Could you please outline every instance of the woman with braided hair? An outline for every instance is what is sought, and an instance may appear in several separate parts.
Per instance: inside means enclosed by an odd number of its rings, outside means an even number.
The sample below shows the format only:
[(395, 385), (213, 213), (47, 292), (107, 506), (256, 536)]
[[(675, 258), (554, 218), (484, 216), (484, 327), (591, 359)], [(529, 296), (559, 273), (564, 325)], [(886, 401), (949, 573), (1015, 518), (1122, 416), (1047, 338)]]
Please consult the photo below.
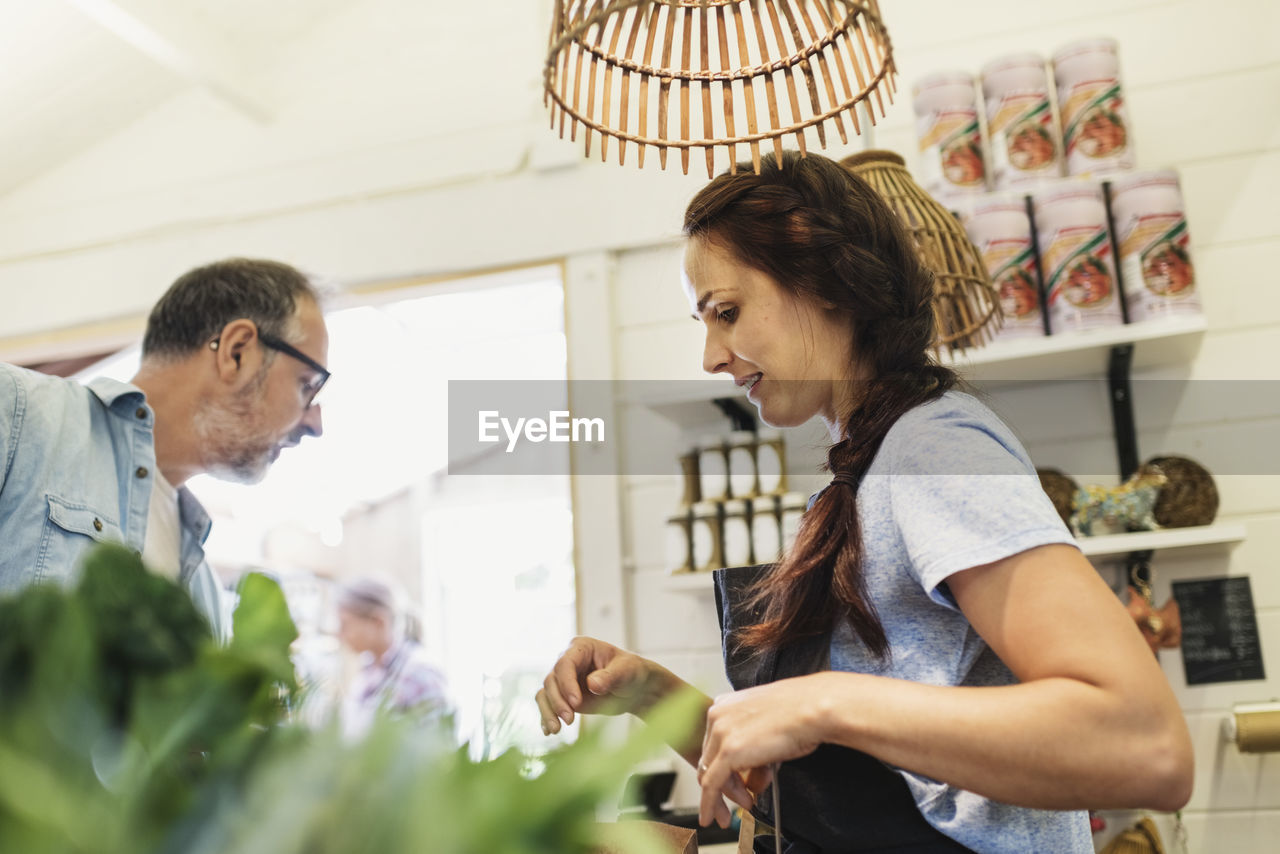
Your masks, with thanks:
[[(773, 851), (772, 824), (778, 824), (785, 852), (1092, 852), (1086, 808), (1180, 809), (1191, 793), (1192, 755), (1188, 731), (1171, 688), (1122, 606), (1076, 547), (1013, 433), (933, 358), (932, 281), (896, 216), (868, 184), (828, 158), (790, 155), (713, 179), (686, 210), (685, 288), (695, 318), (706, 325), (705, 370), (732, 375), (767, 424), (786, 428), (820, 417), (829, 431), (831, 483), (812, 499), (792, 548), (777, 565), (719, 570), (715, 581), (731, 694), (705, 699), (706, 720), (692, 743), (673, 745), (696, 768), (703, 791), (700, 820), (727, 825), (730, 815), (722, 795), (751, 808), (757, 820), (756, 851)], [(545, 731), (554, 733), (580, 713), (646, 714), (658, 700), (688, 685), (660, 665), (595, 638), (577, 638), (557, 662), (537, 696)]]

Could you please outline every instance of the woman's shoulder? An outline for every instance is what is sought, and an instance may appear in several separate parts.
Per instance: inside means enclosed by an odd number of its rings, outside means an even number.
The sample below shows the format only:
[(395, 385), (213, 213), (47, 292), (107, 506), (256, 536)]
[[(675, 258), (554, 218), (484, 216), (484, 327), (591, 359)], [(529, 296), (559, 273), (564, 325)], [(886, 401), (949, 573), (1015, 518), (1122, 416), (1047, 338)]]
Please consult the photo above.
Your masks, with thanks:
[(897, 468), (915, 461), (926, 466), (941, 466), (938, 472), (963, 473), (974, 467), (984, 473), (1009, 473), (1003, 463), (992, 470), (993, 460), (1017, 459), (1016, 468), (1031, 467), (1025, 450), (1011, 429), (986, 404), (967, 392), (951, 390), (906, 412), (888, 432), (881, 450), (884, 464)]
[(980, 430), (1006, 432), (1010, 429), (989, 407), (969, 393), (950, 389), (938, 397), (915, 407), (904, 413), (888, 432), (886, 439), (896, 438), (900, 440), (904, 436), (913, 436), (920, 433), (966, 427)]

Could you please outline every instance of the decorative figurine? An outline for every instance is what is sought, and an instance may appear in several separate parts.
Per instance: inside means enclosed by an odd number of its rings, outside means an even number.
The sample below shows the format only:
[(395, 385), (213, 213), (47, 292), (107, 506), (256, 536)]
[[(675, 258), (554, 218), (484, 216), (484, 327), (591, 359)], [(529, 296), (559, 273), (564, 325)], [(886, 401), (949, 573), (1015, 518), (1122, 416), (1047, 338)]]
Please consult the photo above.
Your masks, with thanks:
[(1157, 471), (1146, 471), (1138, 474), (1119, 486), (1109, 488), (1096, 485), (1088, 485), (1076, 491), (1073, 503), (1074, 510), (1072, 521), (1077, 531), (1084, 536), (1090, 536), (1148, 530), (1158, 528), (1153, 512), (1161, 488), (1167, 481), (1165, 475)]

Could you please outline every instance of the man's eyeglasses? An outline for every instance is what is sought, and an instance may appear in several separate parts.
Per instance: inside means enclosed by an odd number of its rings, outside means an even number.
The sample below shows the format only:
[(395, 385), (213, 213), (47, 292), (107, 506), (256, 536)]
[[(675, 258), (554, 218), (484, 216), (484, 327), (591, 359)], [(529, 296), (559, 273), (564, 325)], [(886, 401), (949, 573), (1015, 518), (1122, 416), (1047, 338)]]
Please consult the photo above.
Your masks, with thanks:
[(308, 384), (305, 390), (307, 397), (306, 404), (309, 408), (314, 402), (316, 397), (332, 375), (325, 367), (289, 344), (275, 337), (259, 332), (259, 338), (264, 346), (290, 356), (305, 364), (317, 372), (317, 377)]

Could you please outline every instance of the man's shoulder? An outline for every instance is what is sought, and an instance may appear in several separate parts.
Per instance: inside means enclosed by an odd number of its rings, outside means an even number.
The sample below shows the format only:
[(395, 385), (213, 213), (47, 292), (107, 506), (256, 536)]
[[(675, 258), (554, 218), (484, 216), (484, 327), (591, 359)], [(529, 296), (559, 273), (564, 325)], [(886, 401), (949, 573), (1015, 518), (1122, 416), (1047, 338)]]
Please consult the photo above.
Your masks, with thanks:
[(28, 418), (36, 411), (56, 421), (63, 421), (66, 410), (85, 400), (91, 394), (87, 388), (76, 381), (42, 373), (6, 363), (0, 362), (0, 417), (21, 418), (24, 412)]
[(6, 405), (0, 406), (0, 417), (4, 416), (7, 410), (12, 410), (19, 398), (23, 396), (24, 387), (20, 373), (21, 369), (0, 361), (0, 400), (7, 401)]
[(89, 393), (84, 386), (73, 380), (32, 370), (8, 363), (0, 362), (0, 393), (24, 393), (29, 395), (35, 393), (49, 394), (83, 395)]
[(52, 417), (58, 417), (59, 409), (83, 408), (86, 403), (95, 402), (112, 412), (131, 415), (138, 404), (145, 401), (145, 394), (136, 386), (107, 377), (98, 377), (87, 383), (74, 379), (45, 374), (0, 361), (0, 401), (10, 397), (24, 401), (24, 408), (45, 413)]

